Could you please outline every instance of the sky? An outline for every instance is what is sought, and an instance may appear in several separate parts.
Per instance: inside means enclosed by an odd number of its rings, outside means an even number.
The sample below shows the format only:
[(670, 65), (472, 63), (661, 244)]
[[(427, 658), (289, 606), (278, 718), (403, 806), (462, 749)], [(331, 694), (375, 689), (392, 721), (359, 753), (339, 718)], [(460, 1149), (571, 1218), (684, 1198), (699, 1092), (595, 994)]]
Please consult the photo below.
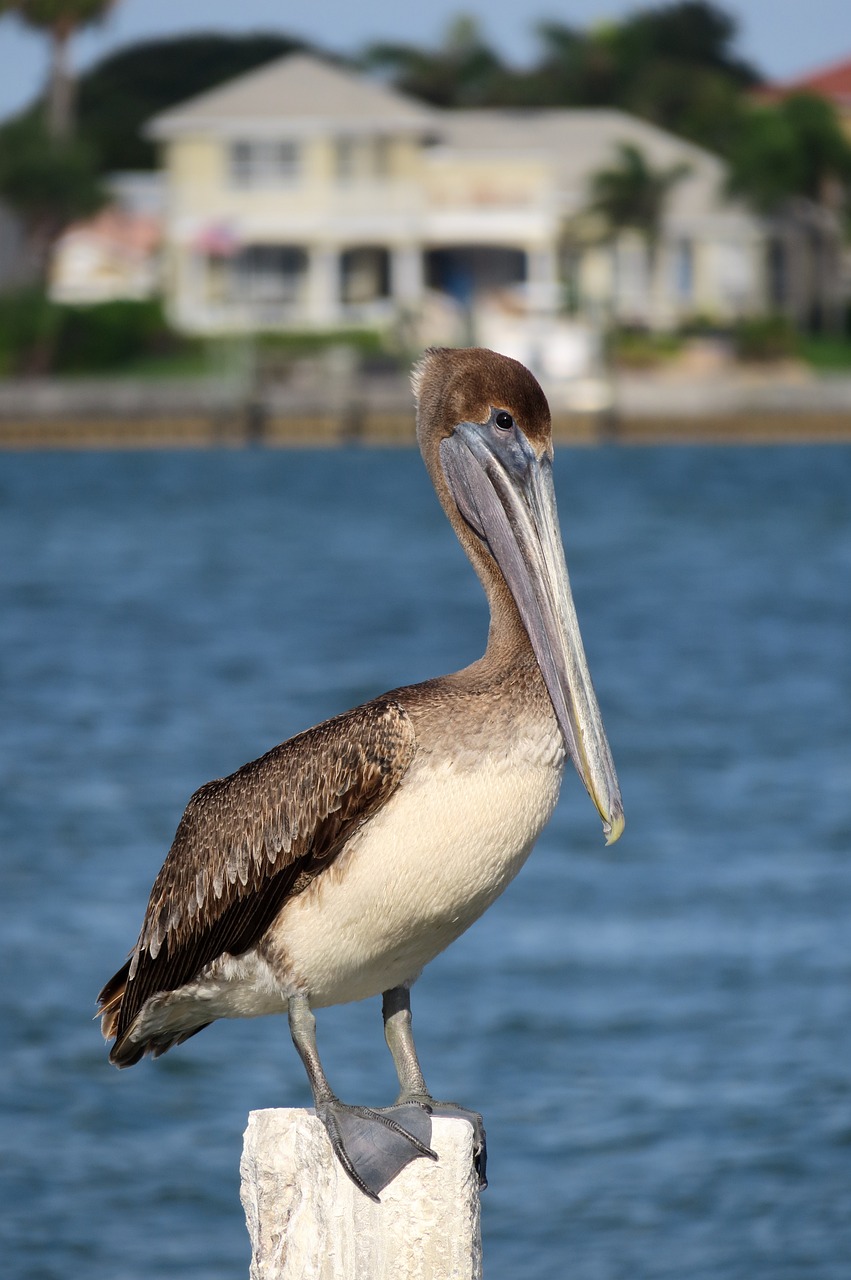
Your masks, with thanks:
[[(428, 5), (397, 0), (312, 0), (312, 4), (289, 4), (281, 0), (163, 0), (118, 0), (113, 13), (101, 26), (81, 34), (74, 42), (73, 59), (80, 70), (115, 48), (142, 39), (195, 31), (277, 31), (303, 37), (320, 47), (341, 53), (354, 53), (372, 41), (385, 40), (437, 45), (451, 18), (462, 11), (479, 19), (489, 40), (509, 62), (519, 65), (532, 61), (536, 49), (534, 30), (536, 22), (547, 17), (579, 28), (623, 16), (654, 1), (629, 0), (431, 0)], [(771, 79), (790, 78), (824, 64), (851, 56), (851, 0), (728, 0), (722, 5), (739, 23), (738, 51)], [(0, 17), (0, 119), (31, 101), (45, 80), (47, 64), (45, 39), (26, 30), (14, 17)]]

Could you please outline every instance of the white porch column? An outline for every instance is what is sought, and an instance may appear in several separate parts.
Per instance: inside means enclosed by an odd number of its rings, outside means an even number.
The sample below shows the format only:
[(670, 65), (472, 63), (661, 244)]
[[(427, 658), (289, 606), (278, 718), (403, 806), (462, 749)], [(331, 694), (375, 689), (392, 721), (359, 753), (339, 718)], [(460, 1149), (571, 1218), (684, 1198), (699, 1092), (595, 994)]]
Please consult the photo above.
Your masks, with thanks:
[(605, 323), (616, 315), (616, 285), (614, 251), (609, 245), (590, 244), (583, 251), (579, 268), (579, 289), (583, 311), (589, 317), (597, 323)]
[(424, 268), (422, 247), (415, 244), (393, 246), (391, 251), (390, 268), (390, 292), (394, 301), (401, 307), (415, 309), (421, 302), (424, 290)]
[(169, 275), (170, 302), (178, 323), (192, 329), (206, 331), (210, 327), (205, 285), (206, 259), (192, 245), (178, 241), (172, 250), (171, 269)]
[(531, 303), (535, 310), (545, 312), (557, 311), (559, 301), (559, 283), (558, 260), (555, 246), (551, 243), (530, 245), (526, 249), (528, 290)]
[(306, 317), (309, 323), (318, 327), (332, 326), (340, 322), (340, 254), (336, 248), (323, 244), (309, 246), (305, 298)]

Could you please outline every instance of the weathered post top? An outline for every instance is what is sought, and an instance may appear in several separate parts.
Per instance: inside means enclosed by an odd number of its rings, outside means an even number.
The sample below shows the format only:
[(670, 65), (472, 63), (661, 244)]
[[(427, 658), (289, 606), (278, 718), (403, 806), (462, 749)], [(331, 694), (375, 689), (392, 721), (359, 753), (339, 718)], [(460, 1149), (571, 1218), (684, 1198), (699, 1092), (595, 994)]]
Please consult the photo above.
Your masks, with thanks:
[(473, 1128), (465, 1120), (433, 1117), (431, 1143), (439, 1158), (413, 1160), (381, 1194), (381, 1204), (373, 1203), (353, 1184), (336, 1159), (323, 1124), (311, 1110), (271, 1109), (250, 1113), (241, 1163), (241, 1195), (252, 1245), (250, 1280), (482, 1280), (479, 1185), (473, 1157)]

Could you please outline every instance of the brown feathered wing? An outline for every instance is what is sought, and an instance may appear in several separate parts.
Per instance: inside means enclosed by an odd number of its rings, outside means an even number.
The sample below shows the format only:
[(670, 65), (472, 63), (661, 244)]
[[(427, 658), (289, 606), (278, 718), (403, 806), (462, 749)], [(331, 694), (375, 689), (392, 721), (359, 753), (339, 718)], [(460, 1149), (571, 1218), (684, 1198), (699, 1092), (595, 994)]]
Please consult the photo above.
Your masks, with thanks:
[(384, 698), (355, 709), (296, 736), (229, 776), (204, 785), (190, 799), (162, 868), (154, 883), (137, 945), (126, 965), (108, 982), (98, 997), (105, 1037), (116, 1039), (109, 1058), (118, 1065), (131, 1065), (147, 1051), (160, 1052), (169, 1046), (131, 1041), (128, 1035), (140, 1010), (151, 996), (178, 989), (224, 953), (239, 955), (257, 943), (289, 897), (299, 893), (336, 858), (354, 832), (384, 805), (406, 772), (415, 748), (411, 722), (399, 702)]

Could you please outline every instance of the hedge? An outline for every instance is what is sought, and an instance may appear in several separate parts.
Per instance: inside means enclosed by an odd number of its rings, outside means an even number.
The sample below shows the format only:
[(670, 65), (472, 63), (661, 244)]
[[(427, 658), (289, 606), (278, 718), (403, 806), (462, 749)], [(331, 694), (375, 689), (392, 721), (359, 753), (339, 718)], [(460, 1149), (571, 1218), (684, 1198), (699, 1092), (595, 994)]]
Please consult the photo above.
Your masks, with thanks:
[(160, 300), (114, 301), (82, 307), (54, 303), (38, 291), (28, 291), (0, 296), (0, 375), (10, 376), (31, 374), (99, 372), (117, 370), (138, 359), (177, 352), (193, 345), (169, 328)]

